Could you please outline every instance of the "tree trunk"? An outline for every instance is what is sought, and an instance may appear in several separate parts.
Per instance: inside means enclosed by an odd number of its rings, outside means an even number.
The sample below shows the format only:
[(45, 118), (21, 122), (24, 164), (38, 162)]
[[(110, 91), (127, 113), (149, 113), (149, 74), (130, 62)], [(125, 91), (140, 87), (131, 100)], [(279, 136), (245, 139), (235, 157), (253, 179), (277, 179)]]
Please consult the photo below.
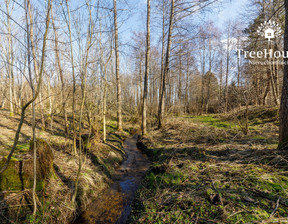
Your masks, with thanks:
[(51, 79), (49, 75), (47, 75), (47, 87), (49, 102), (49, 112), (48, 116), (50, 120), (50, 129), (53, 130), (53, 116), (52, 118), (53, 103), (51, 93)]
[(59, 51), (58, 42), (58, 35), (54, 19), (53, 12), (53, 8), (51, 8), (51, 19), (53, 27), (55, 38), (55, 58), (58, 69), (60, 79), (61, 83), (61, 94), (62, 106), (62, 110), (64, 114), (64, 118), (65, 132), (66, 138), (68, 135), (68, 122), (66, 108), (65, 92), (64, 94), (65, 89), (65, 85), (63, 73)]
[[(285, 62), (284, 66), (283, 83), (282, 93), (280, 111), (280, 120), (279, 139), (279, 148), (282, 149), (288, 149), (288, 98), (288, 59), (284, 57), (284, 62)], [(288, 51), (288, 0), (285, 0), (285, 24), (284, 45), (284, 52)]]
[(118, 131), (122, 131), (123, 130), (122, 125), (122, 107), (121, 109), (122, 104), (121, 89), (121, 85), (119, 63), (119, 58), (118, 39), (118, 33), (117, 14), (117, 0), (114, 0), (113, 3), (114, 12), (114, 16), (115, 42), (115, 50), (116, 68), (116, 74), (117, 92), (117, 127)]
[(207, 114), (209, 110), (210, 97), (211, 87), (211, 77), (212, 65), (213, 59), (212, 54), (212, 50), (211, 37), (209, 37), (209, 70), (208, 68), (209, 73), (207, 79), (208, 77), (207, 93), (206, 101), (205, 105), (205, 109), (206, 113)]
[[(38, 67), (35, 67), (36, 62), (36, 58), (33, 59), (34, 63), (35, 73), (35, 77), (37, 77), (37, 70), (39, 78), (36, 91), (33, 86), (32, 78), (31, 73), (31, 69), (29, 69), (30, 77), (33, 99), (26, 104), (22, 109), (21, 118), (18, 128), (19, 132), (24, 121), (24, 117), (26, 108), (32, 103), (33, 105), (33, 118), (32, 122), (33, 138), (33, 185), (32, 192), (34, 208), (33, 210), (33, 214), (35, 217), (37, 210), (36, 194), (37, 174), (37, 163), (36, 165), (37, 157), (36, 139), (35, 130), (35, 101), (38, 96), (40, 92), (41, 85), (44, 68), (46, 42), (48, 35), (49, 26), (50, 20), (50, 11), (51, 1), (49, 0), (48, 2), (46, 20), (46, 27), (43, 40), (42, 52), (41, 61), (41, 66), (39, 72)], [(27, 35), (27, 40), (29, 46), (31, 41), (32, 55), (36, 56), (35, 52), (35, 48), (33, 40), (33, 29), (32, 27), (33, 21), (31, 9), (30, 0), (27, 0), (27, 9), (29, 13), (30, 25), (28, 25), (28, 18), (26, 18), (27, 24), (27, 32), (30, 31)], [(19, 136), (19, 133), (16, 132), (16, 134), (13, 147), (10, 153), (8, 157), (13, 154), (13, 148), (15, 149), (16, 147)], [(30, 50), (28, 53), (30, 57)], [(1, 171), (6, 167), (4, 166)], [(8, 158), (6, 162), (7, 164)], [(29, 62), (30, 64), (30, 59)]]
[[(271, 84), (272, 91), (274, 103), (276, 106), (279, 105), (278, 99), (277, 92), (275, 85), (274, 78), (274, 72), (275, 68), (273, 62), (274, 64), (274, 60), (270, 58), (269, 57), (269, 61), (270, 71), (268, 73)], [(268, 44), (268, 49), (272, 49), (273, 48), (272, 44), (269, 44), (269, 41)]]
[(13, 88), (14, 84), (13, 71), (12, 60), (13, 50), (12, 46), (11, 29), (11, 21), (9, 9), (9, 1), (7, 0), (5, 1), (6, 5), (7, 17), (7, 22), (8, 40), (8, 52), (7, 56), (8, 60), (8, 69), (7, 69), (9, 80), (9, 92), (10, 110), (10, 115), (13, 116), (14, 114), (13, 95)]
[(223, 75), (223, 61), (221, 56), (220, 65), (220, 79), (219, 83), (220, 81), (219, 88), (219, 105), (222, 112), (222, 91)]
[(205, 55), (206, 47), (205, 41), (205, 37), (204, 36), (203, 43), (203, 48), (202, 63), (202, 70), (201, 85), (201, 98), (200, 113), (198, 114), (202, 115), (203, 111), (204, 103), (204, 81), (205, 69), (206, 65), (205, 61), (206, 61)]
[(106, 67), (104, 70), (104, 78), (103, 82), (104, 80), (103, 87), (104, 88), (103, 95), (103, 141), (105, 144), (106, 140), (106, 100), (107, 84), (107, 78)]
[[(28, 8), (29, 13), (30, 21), (32, 23), (30, 26), (30, 39), (32, 52), (34, 68), (35, 72), (35, 77), (37, 78), (39, 75), (39, 69), (37, 60), (37, 56), (36, 51), (37, 47), (36, 44), (38, 43), (35, 43), (33, 38), (32, 38), (34, 34), (33, 33), (33, 25), (32, 20), (33, 22), (32, 13), (32, 12), (30, 8), (29, 7), (31, 6), (30, 4), (30, 0), (28, 2)], [(39, 97), (39, 101), (41, 117), (42, 128), (45, 130), (45, 122), (43, 112), (43, 104), (42, 97), (41, 88), (40, 86)]]
[(160, 80), (159, 97), (158, 104), (159, 102), (159, 111), (160, 109), (161, 96), (162, 90), (163, 79), (164, 67), (164, 63), (165, 45), (164, 47), (165, 43), (165, 4), (164, 0), (163, 0), (162, 5), (163, 3), (163, 9), (162, 7), (163, 12), (162, 17), (162, 32), (161, 55), (161, 63)]
[(145, 70), (144, 85), (143, 101), (142, 114), (142, 135), (146, 135), (147, 133), (147, 104), (148, 86), (148, 78), (150, 66), (149, 64), (150, 62), (150, 0), (147, 0), (147, 25), (146, 50)]
[[(103, 141), (105, 144), (106, 140), (106, 134), (107, 136), (106, 129), (106, 121), (107, 103), (107, 66), (109, 62), (112, 55), (112, 50), (113, 48), (111, 44), (111, 48), (109, 56), (105, 64), (104, 63), (103, 57), (104, 57), (103, 51), (102, 47), (100, 47), (101, 57), (101, 69), (103, 82), (102, 86), (103, 84)], [(100, 40), (101, 42), (101, 37)], [(101, 43), (100, 44), (101, 46)]]
[(143, 94), (143, 89), (142, 80), (143, 82), (142, 73), (142, 53), (140, 53), (140, 60), (139, 64), (140, 62), (139, 73), (140, 83), (139, 81), (140, 87), (140, 99), (138, 103), (139, 103), (139, 109), (138, 107), (139, 111), (139, 114), (141, 114), (143, 106), (142, 104)]
[[(79, 150), (78, 169), (76, 178), (75, 183), (75, 189), (73, 193), (72, 200), (72, 204), (74, 204), (77, 196), (79, 180), (82, 168), (82, 163), (83, 165), (82, 158), (83, 143), (82, 140), (82, 125), (83, 113), (86, 99), (87, 95), (87, 74), (88, 64), (89, 50), (91, 49), (92, 43), (92, 39), (94, 30), (93, 26), (92, 15), (91, 7), (87, 2), (86, 4), (88, 9), (89, 17), (89, 22), (87, 30), (87, 41), (85, 53), (85, 61), (83, 69), (81, 72), (82, 78), (81, 76), (82, 96), (82, 100), (80, 108), (79, 125), (79, 137), (78, 135), (79, 141)], [(89, 135), (90, 137), (90, 132)]]
[(177, 108), (177, 113), (181, 113), (182, 112), (181, 107), (182, 109), (182, 102), (183, 104), (182, 99), (182, 58), (181, 53), (182, 55), (182, 50), (180, 46), (179, 59), (179, 70), (178, 85), (178, 98), (179, 108)]
[(162, 127), (164, 123), (164, 118), (165, 100), (166, 82), (166, 80), (169, 70), (170, 53), (172, 42), (172, 36), (174, 20), (174, 0), (171, 0), (171, 10), (169, 23), (168, 40), (166, 54), (164, 71), (163, 72), (162, 86), (160, 100), (159, 104), (158, 121), (158, 128), (162, 128)]
[(266, 102), (268, 94), (270, 90), (270, 81), (269, 80), (265, 81), (267, 82), (267, 86), (266, 86), (262, 101), (262, 105), (266, 105)]
[(187, 61), (186, 70), (185, 91), (184, 106), (184, 111), (182, 112), (186, 113), (184, 114), (189, 113), (189, 101), (188, 96), (189, 80), (190, 82), (189, 77), (189, 54), (187, 54)]
[(230, 58), (230, 24), (228, 24), (228, 34), (227, 43), (226, 60), (226, 73), (225, 90), (225, 111), (227, 114), (228, 110), (228, 88), (229, 74)]
[(76, 136), (77, 138), (76, 131), (75, 117), (76, 103), (75, 95), (76, 93), (76, 83), (75, 72), (74, 63), (73, 46), (72, 37), (71, 24), (70, 11), (68, 3), (68, 1), (66, 1), (66, 5), (68, 17), (67, 25), (68, 27), (69, 33), (70, 49), (71, 57), (72, 75), (73, 85), (72, 104), (72, 119), (73, 137), (73, 147), (72, 151), (75, 156), (76, 153)]

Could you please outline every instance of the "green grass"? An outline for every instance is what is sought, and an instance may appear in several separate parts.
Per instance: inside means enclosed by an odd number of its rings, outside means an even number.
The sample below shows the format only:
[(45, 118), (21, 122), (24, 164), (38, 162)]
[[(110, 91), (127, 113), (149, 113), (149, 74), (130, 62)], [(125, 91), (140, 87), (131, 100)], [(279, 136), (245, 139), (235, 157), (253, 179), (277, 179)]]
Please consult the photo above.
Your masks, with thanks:
[(25, 143), (23, 144), (19, 144), (16, 146), (16, 150), (19, 150), (21, 152), (26, 152), (30, 150), (30, 144), (29, 143)]
[(107, 132), (113, 132), (117, 130), (117, 121), (115, 120), (109, 120), (107, 123), (106, 129), (107, 127)]
[(233, 128), (231, 127), (236, 127), (236, 125), (232, 123), (218, 119), (213, 116), (207, 115), (203, 115), (205, 116), (192, 116), (191, 118), (196, 121), (202, 123), (207, 124), (214, 127), (222, 129)]
[[(247, 165), (238, 165), (232, 164), (218, 165), (210, 161), (205, 157), (201, 156), (199, 151), (195, 150), (195, 154), (191, 155), (191, 159), (186, 165), (180, 168), (174, 165), (169, 167), (161, 173), (155, 173), (153, 169), (147, 174), (143, 182), (142, 188), (137, 192), (136, 201), (133, 206), (132, 216), (130, 222), (133, 223), (147, 223), (151, 222), (156, 223), (191, 223), (191, 217), (195, 220), (197, 216), (204, 222), (208, 220), (214, 220), (215, 223), (223, 221), (226, 223), (231, 223), (239, 222), (243, 223), (252, 222), (268, 219), (273, 209), (274, 204), (280, 196), (286, 199), (288, 188), (288, 177), (282, 174), (279, 174), (277, 170), (272, 170), (267, 167), (255, 164)], [(214, 203), (210, 202), (208, 197), (218, 194), (213, 188), (212, 180), (213, 178), (214, 185), (224, 201), (225, 210), (219, 201)], [(288, 213), (287, 207), (280, 205), (277, 214), (281, 217), (285, 217)], [(153, 167), (157, 167), (166, 166), (167, 160), (160, 163), (158, 162), (154, 163)], [(254, 202), (245, 201), (245, 197), (253, 198)], [(166, 153), (164, 148), (158, 157)], [(192, 159), (197, 157), (197, 163)]]
[[(270, 223), (278, 223), (277, 218), (288, 218), (288, 173), (288, 156), (284, 153), (279, 152), (272, 146), (277, 140), (274, 121), (268, 121), (269, 113), (263, 113), (258, 118), (255, 113), (249, 122), (252, 127), (248, 135), (242, 135), (233, 119), (226, 121), (214, 116), (199, 116), (171, 119), (162, 130), (154, 130), (142, 140), (145, 145), (144, 149), (153, 163), (143, 181), (142, 186), (137, 192), (135, 201), (132, 207), (132, 213), (129, 223), (192, 223), (196, 222), (203, 223), (251, 223), (267, 221), (274, 208), (278, 197), (282, 198), (276, 213)], [(268, 148), (274, 149), (269, 152)]]

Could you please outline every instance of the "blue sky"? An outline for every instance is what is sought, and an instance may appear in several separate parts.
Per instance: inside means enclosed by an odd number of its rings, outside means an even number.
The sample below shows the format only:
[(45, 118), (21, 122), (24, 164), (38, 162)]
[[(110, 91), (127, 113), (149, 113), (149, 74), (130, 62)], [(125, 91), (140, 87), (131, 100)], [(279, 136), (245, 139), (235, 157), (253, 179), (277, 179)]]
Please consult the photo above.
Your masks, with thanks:
[(218, 10), (214, 10), (211, 17), (212, 20), (215, 21), (215, 25), (216, 25), (220, 28), (224, 27), (226, 21), (230, 20), (234, 20), (245, 10), (245, 6), (249, 3), (249, 0), (230, 0), (232, 1), (226, 0), (225, 4), (224, 2), (219, 12)]
[[(137, 1), (133, 0), (125, 0), (132, 5), (133, 9), (131, 9), (133, 15), (123, 22), (123, 17), (119, 29), (119, 36), (122, 47), (121, 51), (122, 51), (121, 55), (122, 59), (121, 62), (123, 71), (127, 69), (128, 72), (130, 66), (129, 61), (131, 60), (126, 60), (126, 57), (128, 57), (130, 49), (129, 45), (132, 44), (131, 38), (133, 35), (133, 31), (140, 32), (146, 32), (146, 0), (141, 0)], [(208, 22), (213, 21), (215, 26), (216, 26), (221, 30), (223, 30), (227, 21), (237, 19), (246, 7), (250, 0), (221, 0), (221, 5), (220, 3), (215, 5), (205, 12), (193, 15), (193, 18), (197, 21), (201, 21), (203, 20)], [(151, 44), (153, 45), (158, 39), (160, 33), (157, 33), (157, 28), (155, 28), (151, 18)], [(247, 22), (252, 19), (252, 17), (247, 19)]]
[[(229, 20), (235, 20), (245, 8), (245, 7), (249, 2), (249, 0), (222, 0), (220, 4), (213, 5), (213, 9), (206, 12), (198, 16), (200, 20), (213, 21), (216, 26), (221, 29), (225, 26), (225, 23)], [(129, 2), (133, 8), (132, 10), (133, 12), (132, 16), (127, 20), (120, 26), (120, 37), (124, 43), (128, 43), (131, 39), (132, 34), (133, 36), (133, 31), (145, 32), (146, 26), (145, 22), (146, 16), (146, 0), (141, 0), (137, 1), (131, 0), (127, 2)], [(151, 28), (151, 34), (153, 34), (153, 25)]]

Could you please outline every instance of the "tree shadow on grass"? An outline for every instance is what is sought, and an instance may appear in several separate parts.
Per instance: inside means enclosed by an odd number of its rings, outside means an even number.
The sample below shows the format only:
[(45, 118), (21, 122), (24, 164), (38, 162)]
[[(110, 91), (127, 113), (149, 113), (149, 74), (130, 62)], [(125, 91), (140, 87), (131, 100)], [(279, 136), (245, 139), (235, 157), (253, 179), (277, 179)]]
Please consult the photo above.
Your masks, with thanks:
[[(13, 131), (13, 133), (17, 133), (16, 132), (16, 130), (8, 126), (4, 125), (0, 123), (0, 128), (7, 129)], [(30, 138), (31, 137), (27, 135), (22, 132), (20, 132), (20, 137), (21, 135), (24, 139), (24, 141), (28, 141)], [(4, 134), (6, 133), (2, 133), (5, 137), (6, 135)], [(12, 136), (13, 140), (14, 138), (14, 134)], [(7, 136), (9, 139), (10, 137)]]
[[(231, 211), (239, 205), (247, 210), (240, 215), (247, 218), (250, 214), (251, 218), (257, 213), (257, 209), (270, 214), (275, 206), (276, 200), (279, 205), (279, 215), (284, 217), (288, 210), (288, 201), (285, 196), (285, 187), (287, 191), (287, 175), (282, 173), (278, 174), (276, 167), (280, 171), (287, 170), (288, 159), (284, 152), (266, 149), (260, 150), (248, 149), (244, 150), (240, 149), (206, 150), (202, 148), (195, 147), (177, 148), (147, 148), (143, 147), (152, 160), (156, 162), (150, 169), (143, 184), (150, 191), (143, 191), (143, 195), (147, 192), (150, 194), (147, 198), (153, 198), (156, 194), (157, 189), (158, 193), (172, 189), (177, 193), (188, 190), (194, 193), (191, 196), (194, 202), (198, 197), (207, 208), (201, 208), (210, 213), (209, 206), (218, 205), (214, 200), (209, 201), (209, 195), (207, 195), (207, 189), (211, 189), (212, 193), (216, 196), (220, 194), (223, 199), (223, 205)], [(135, 206), (139, 211), (140, 217), (146, 209), (141, 201), (136, 202)], [(212, 218), (222, 218), (218, 215)], [(218, 190), (213, 190), (215, 185)], [(169, 164), (170, 159), (174, 163)], [(182, 203), (176, 203), (180, 205), (184, 203), (185, 199)], [(185, 211), (189, 207), (183, 207)], [(158, 189), (154, 188), (158, 185)]]
[(64, 173), (62, 173), (59, 167), (60, 166), (57, 166), (54, 162), (53, 166), (54, 170), (57, 175), (62, 181), (70, 190), (74, 190), (74, 184), (73, 180), (65, 176)]
[(110, 178), (111, 178), (111, 174), (109, 170), (106, 166), (107, 165), (103, 164), (100, 162), (98, 157), (93, 153), (90, 151), (85, 152), (87, 153), (87, 155), (91, 160), (94, 165), (100, 168), (100, 169), (104, 174)]
[(107, 142), (103, 143), (108, 146), (114, 150), (118, 152), (122, 155), (125, 155), (125, 153), (118, 148), (112, 144)]

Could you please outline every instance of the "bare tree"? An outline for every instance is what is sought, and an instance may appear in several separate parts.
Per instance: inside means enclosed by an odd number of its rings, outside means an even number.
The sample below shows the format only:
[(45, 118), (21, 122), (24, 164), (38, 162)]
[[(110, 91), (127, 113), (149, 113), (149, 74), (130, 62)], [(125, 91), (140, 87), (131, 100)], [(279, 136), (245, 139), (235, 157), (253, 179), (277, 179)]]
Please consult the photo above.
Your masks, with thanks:
[(66, 21), (68, 27), (69, 35), (70, 48), (71, 58), (72, 77), (73, 85), (72, 104), (72, 119), (73, 137), (73, 146), (72, 151), (75, 155), (76, 153), (76, 140), (77, 136), (76, 129), (75, 112), (76, 108), (76, 100), (75, 96), (76, 92), (76, 84), (75, 69), (74, 62), (73, 45), (72, 38), (71, 21), (70, 10), (69, 5), (67, 0), (66, 1), (66, 6), (68, 17), (68, 18)]
[(228, 112), (228, 84), (229, 78), (230, 62), (230, 58), (231, 36), (231, 21), (228, 21), (227, 28), (226, 27), (227, 33), (227, 37), (226, 54), (226, 70), (225, 87), (225, 112)]
[(121, 88), (120, 71), (119, 67), (120, 63), (119, 54), (118, 37), (118, 33), (117, 14), (117, 0), (115, 0), (113, 1), (114, 15), (114, 29), (115, 47), (115, 52), (116, 70), (116, 76), (117, 94), (117, 127), (118, 131), (122, 131), (122, 105)]
[(87, 29), (87, 38), (86, 43), (85, 54), (83, 60), (83, 66), (81, 71), (81, 75), (82, 97), (80, 108), (79, 125), (79, 133), (78, 137), (79, 141), (78, 160), (78, 167), (77, 174), (75, 182), (75, 187), (74, 192), (72, 198), (72, 204), (76, 203), (75, 202), (78, 191), (78, 186), (79, 180), (81, 173), (83, 161), (82, 160), (82, 151), (84, 148), (84, 144), (82, 141), (82, 124), (84, 109), (85, 104), (87, 97), (87, 81), (88, 71), (89, 55), (93, 42), (92, 40), (94, 32), (94, 24), (92, 18), (92, 8), (95, 6), (89, 4), (91, 3), (86, 0), (86, 4), (88, 11), (89, 21)]
[(163, 73), (162, 82), (162, 86), (160, 96), (159, 108), (158, 115), (158, 128), (162, 128), (162, 127), (164, 123), (164, 116), (165, 102), (166, 82), (167, 74), (168, 76), (170, 57), (170, 53), (172, 42), (172, 36), (174, 21), (174, 9), (175, 11), (174, 4), (174, 0), (171, 0), (171, 9), (169, 22), (168, 39), (167, 47), (166, 52), (165, 64)]
[(61, 92), (62, 108), (63, 114), (64, 112), (65, 131), (66, 137), (68, 134), (68, 122), (66, 109), (65, 90), (65, 83), (64, 79), (63, 70), (61, 63), (60, 52), (59, 54), (58, 38), (58, 34), (55, 23), (53, 12), (53, 8), (51, 8), (51, 18), (54, 32), (55, 38), (55, 49), (54, 47), (55, 53), (55, 58), (58, 69), (58, 71), (61, 83)]
[(9, 8), (10, 2), (10, 0), (5, 0), (6, 10), (7, 25), (8, 39), (8, 46), (7, 59), (8, 65), (5, 67), (7, 67), (6, 71), (7, 70), (9, 81), (9, 95), (10, 111), (10, 115), (14, 116), (12, 115), (14, 114), (13, 95), (14, 83), (13, 64), (13, 47), (11, 29), (11, 17)]
[(145, 68), (144, 87), (143, 99), (142, 116), (142, 135), (146, 135), (147, 133), (147, 104), (148, 86), (148, 77), (149, 73), (150, 53), (150, 0), (147, 0), (147, 23), (146, 50)]

